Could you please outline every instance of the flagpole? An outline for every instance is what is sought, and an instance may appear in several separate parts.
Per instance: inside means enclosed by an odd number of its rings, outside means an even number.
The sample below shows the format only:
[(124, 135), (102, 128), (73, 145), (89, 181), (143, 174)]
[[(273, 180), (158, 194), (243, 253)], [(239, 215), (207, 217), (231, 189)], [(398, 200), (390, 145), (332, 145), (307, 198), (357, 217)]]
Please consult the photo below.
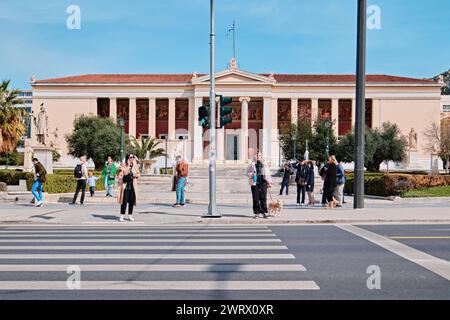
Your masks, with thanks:
[(235, 43), (235, 20), (233, 20), (233, 57), (236, 61)]

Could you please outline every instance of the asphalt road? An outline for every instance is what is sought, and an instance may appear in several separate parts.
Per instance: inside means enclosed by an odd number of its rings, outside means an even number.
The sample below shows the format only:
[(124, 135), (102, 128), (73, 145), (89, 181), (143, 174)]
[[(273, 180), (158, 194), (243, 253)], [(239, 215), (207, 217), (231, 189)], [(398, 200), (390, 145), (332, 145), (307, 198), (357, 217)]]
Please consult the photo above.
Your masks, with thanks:
[[(450, 225), (369, 225), (347, 230), (335, 225), (287, 226), (266, 226), (262, 225), (238, 226), (210, 225), (177, 227), (116, 225), (106, 226), (0, 226), (0, 299), (180, 299), (184, 300), (231, 299), (273, 300), (282, 299), (450, 299), (450, 267)], [(431, 256), (429, 270), (418, 262), (408, 261), (409, 247)], [(375, 242), (354, 233), (368, 232)], [(374, 278), (367, 268), (379, 270), (379, 277)], [(379, 284), (379, 288), (368, 289), (368, 285)], [(385, 239), (387, 244), (375, 243)]]

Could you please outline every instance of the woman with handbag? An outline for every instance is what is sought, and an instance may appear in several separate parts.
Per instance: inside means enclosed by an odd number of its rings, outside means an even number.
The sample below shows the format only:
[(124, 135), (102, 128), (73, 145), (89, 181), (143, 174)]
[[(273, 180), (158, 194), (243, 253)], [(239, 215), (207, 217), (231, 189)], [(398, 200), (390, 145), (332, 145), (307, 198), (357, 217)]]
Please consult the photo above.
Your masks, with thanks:
[(119, 222), (123, 222), (127, 207), (128, 205), (128, 215), (130, 221), (134, 221), (133, 213), (133, 209), (137, 202), (138, 189), (138, 185), (137, 180), (139, 179), (140, 175), (136, 157), (132, 154), (126, 156), (125, 163), (126, 161), (126, 165), (121, 167), (118, 175), (119, 183), (119, 188), (118, 201), (121, 205)]

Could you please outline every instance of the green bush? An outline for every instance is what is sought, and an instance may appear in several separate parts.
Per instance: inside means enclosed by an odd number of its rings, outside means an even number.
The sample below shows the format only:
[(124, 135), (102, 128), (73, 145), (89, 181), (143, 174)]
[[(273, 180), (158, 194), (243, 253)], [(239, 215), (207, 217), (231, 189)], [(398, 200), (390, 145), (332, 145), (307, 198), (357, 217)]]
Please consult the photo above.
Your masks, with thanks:
[[(446, 175), (440, 175), (396, 174), (380, 174), (376, 175), (366, 174), (364, 184), (365, 194), (377, 196), (401, 196), (409, 191), (417, 189), (450, 185), (450, 176)], [(346, 193), (353, 193), (354, 178), (354, 174), (348, 174), (345, 189)]]
[[(167, 174), (168, 174), (172, 175), (173, 173), (173, 168), (171, 167), (169, 168), (167, 168)], [(165, 168), (161, 168), (160, 169), (159, 168), (160, 174), (164, 174), (166, 173), (166, 169)]]
[(0, 156), (0, 165), (6, 165), (6, 164), (14, 166), (19, 165), (20, 165), (20, 157), (18, 152), (17, 151), (13, 151), (13, 152), (7, 154), (5, 153), (1, 153)]
[(4, 182), (8, 185), (19, 185), (19, 180), (27, 180), (28, 182), (29, 178), (32, 181), (34, 177), (33, 173), (23, 172), (24, 171), (8, 170), (0, 170), (0, 182)]

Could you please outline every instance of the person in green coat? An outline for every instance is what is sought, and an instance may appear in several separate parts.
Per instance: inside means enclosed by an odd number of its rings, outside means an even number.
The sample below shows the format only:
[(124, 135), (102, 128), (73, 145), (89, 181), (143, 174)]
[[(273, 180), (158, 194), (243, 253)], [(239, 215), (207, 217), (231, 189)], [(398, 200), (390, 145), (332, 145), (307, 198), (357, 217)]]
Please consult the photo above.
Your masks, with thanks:
[(115, 179), (117, 171), (117, 168), (112, 159), (111, 156), (109, 156), (106, 163), (101, 175), (103, 183), (104, 183), (106, 191), (106, 197), (113, 197), (112, 193), (113, 187), (115, 183)]

